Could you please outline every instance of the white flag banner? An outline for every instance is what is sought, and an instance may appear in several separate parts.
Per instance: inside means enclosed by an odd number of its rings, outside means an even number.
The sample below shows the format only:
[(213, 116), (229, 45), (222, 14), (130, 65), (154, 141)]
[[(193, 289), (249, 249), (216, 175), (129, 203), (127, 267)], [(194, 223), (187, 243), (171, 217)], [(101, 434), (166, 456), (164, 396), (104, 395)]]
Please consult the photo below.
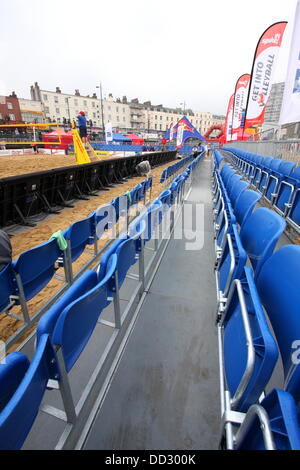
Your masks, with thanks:
[(113, 141), (113, 137), (112, 124), (113, 123), (109, 122), (105, 125), (105, 133), (106, 143), (112, 142)]
[(177, 131), (177, 139), (176, 144), (177, 148), (180, 148), (182, 145), (184, 129), (184, 125), (179, 125)]
[(286, 79), (280, 118), (279, 124), (291, 123), (300, 121), (300, 0), (298, 0), (295, 16), (294, 27), (291, 45), (287, 75)]

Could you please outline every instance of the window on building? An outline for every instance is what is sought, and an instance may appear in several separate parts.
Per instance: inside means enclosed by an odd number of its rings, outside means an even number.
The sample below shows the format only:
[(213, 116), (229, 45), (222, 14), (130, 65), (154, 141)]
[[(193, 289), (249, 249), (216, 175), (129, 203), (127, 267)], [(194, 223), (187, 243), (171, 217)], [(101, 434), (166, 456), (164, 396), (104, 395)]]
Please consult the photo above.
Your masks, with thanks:
[(93, 113), (93, 117), (96, 118), (96, 113)]
[(155, 130), (157, 130), (157, 124), (155, 124)]
[(162, 120), (162, 115), (160, 115), (160, 120)]
[[(78, 106), (78, 99), (75, 99), (74, 102), (75, 106)], [(77, 111), (76, 112), (77, 114)]]
[(119, 122), (119, 116), (117, 116), (117, 122)]
[(46, 101), (48, 101), (48, 95), (46, 94), (43, 95), (43, 100)]
[(125, 108), (123, 108), (123, 113), (125, 113)]
[(65, 103), (68, 104), (68, 98), (66, 97), (65, 99)]
[(56, 114), (60, 114), (60, 109), (58, 108), (56, 108)]
[(109, 104), (108, 109), (109, 110), (111, 110), (111, 106)]
[(11, 110), (12, 108), (13, 110), (13, 106), (11, 102), (7, 102), (7, 108)]
[(126, 117), (123, 117), (123, 121), (124, 123), (126, 119), (124, 118)]
[(46, 106), (45, 109), (45, 113), (49, 114), (49, 107)]
[(0, 119), (3, 119), (2, 114), (1, 112), (0, 115)]
[(157, 120), (157, 115), (155, 115), (155, 120)]
[(160, 130), (162, 130), (162, 124), (160, 124)]
[(15, 115), (13, 114), (9, 114), (10, 120), (15, 121)]
[(116, 112), (118, 113), (119, 112), (119, 108), (117, 106), (116, 108)]
[(166, 121), (170, 120), (169, 119), (168, 115), (166, 118)]
[(54, 97), (54, 101), (57, 105), (59, 102), (59, 100), (57, 96)]
[(92, 107), (95, 108), (95, 102), (92, 102)]
[(83, 102), (85, 107), (87, 107), (87, 101), (85, 99), (84, 102)]

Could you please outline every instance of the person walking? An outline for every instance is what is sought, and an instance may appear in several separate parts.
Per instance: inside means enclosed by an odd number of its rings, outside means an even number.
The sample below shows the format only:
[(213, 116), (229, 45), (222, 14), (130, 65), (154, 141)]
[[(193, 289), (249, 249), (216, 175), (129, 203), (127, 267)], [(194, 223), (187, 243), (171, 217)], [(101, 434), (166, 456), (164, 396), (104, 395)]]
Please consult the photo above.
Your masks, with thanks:
[(80, 111), (78, 116), (77, 117), (77, 124), (79, 129), (79, 133), (83, 143), (84, 143), (85, 146), (87, 143), (87, 120), (83, 111)]

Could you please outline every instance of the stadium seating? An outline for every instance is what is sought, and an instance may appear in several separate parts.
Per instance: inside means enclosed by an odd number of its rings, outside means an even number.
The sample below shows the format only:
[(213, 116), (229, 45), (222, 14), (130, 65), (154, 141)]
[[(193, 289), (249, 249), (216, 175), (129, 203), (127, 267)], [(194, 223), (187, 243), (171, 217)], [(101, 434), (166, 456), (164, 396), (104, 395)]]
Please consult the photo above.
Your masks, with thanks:
[[(294, 200), (287, 211), (281, 210), (282, 215), (292, 214), (297, 223), (297, 182), (293, 181), (295, 186), (285, 183), (295, 169), (293, 162), (283, 162), (279, 159), (267, 158), (234, 149), (231, 155), (232, 162), (249, 182), (255, 185), (259, 191), (244, 188), (231, 206), (235, 193), (229, 182), (236, 180), (235, 186), (241, 183), (234, 176), (234, 171), (227, 162), (221, 168), (214, 157), (213, 180), (214, 209), (216, 226), (223, 212), (233, 214), (240, 227), (239, 232), (235, 222), (227, 225), (226, 242), (221, 251), (216, 267), (216, 274), (219, 306), (217, 319), (219, 344), (222, 424), (223, 432), (222, 447), (228, 449), (256, 450), (261, 449), (300, 450), (300, 432), (298, 410), (300, 395), (300, 374), (299, 361), (294, 362), (300, 335), (297, 309), (300, 299), (299, 279), (300, 247), (295, 245), (285, 246), (274, 252), (278, 240), (286, 226), (285, 220), (271, 209), (261, 208), (254, 210), (255, 205), (262, 197), (273, 204), (281, 195), (281, 209), (286, 201)], [(283, 366), (284, 386), (272, 389), (264, 398), (264, 392), (277, 363), (278, 349)], [(245, 266), (246, 256), (251, 267)], [(295, 207), (295, 214), (290, 210)]]
[[(181, 200), (183, 191), (187, 190), (186, 183), (202, 157), (198, 157), (191, 163), (188, 171), (166, 190), (143, 212), (130, 224), (128, 233), (122, 234), (104, 251), (97, 270), (86, 270), (61, 296), (39, 320), (36, 333), (36, 348), (31, 362), (22, 353), (11, 353), (6, 357), (6, 361), (0, 364), (0, 449), (17, 449), (21, 448), (35, 420), (45, 393), (56, 382), (60, 391), (65, 412), (43, 404), (43, 411), (58, 417), (63, 417), (71, 427), (76, 422), (77, 416), (68, 375), (75, 365), (93, 332), (103, 310), (113, 301), (116, 307), (115, 301), (132, 265), (143, 258), (143, 247), (155, 234), (158, 226), (174, 203)], [(32, 250), (29, 250), (39, 269), (35, 270), (35, 264), (30, 264), (28, 252), (23, 253), (14, 265), (8, 265), (0, 274), (0, 290), (7, 290), (6, 296), (1, 299), (1, 309), (5, 310), (11, 301), (11, 296), (18, 294), (16, 276), (21, 277), (25, 300), (31, 298), (44, 287), (54, 274), (54, 265), (61, 254), (56, 238)], [(71, 262), (78, 258), (92, 238), (100, 238), (103, 227), (96, 231), (97, 223), (109, 223), (111, 204), (101, 207), (85, 219), (74, 224), (63, 233), (70, 245)], [(131, 205), (145, 198), (145, 191), (151, 189), (152, 180), (148, 180), (146, 184), (136, 187), (129, 198)], [(115, 315), (115, 329), (122, 328), (120, 309)], [(137, 277), (140, 281), (144, 275), (144, 265), (140, 263), (139, 270), (143, 270)]]

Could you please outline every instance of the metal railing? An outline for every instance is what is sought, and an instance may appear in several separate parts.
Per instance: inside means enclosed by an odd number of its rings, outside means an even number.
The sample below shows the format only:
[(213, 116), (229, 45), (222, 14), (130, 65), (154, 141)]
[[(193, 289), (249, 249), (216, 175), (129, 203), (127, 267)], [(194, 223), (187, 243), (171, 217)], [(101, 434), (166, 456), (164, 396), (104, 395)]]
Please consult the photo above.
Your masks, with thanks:
[(280, 158), (284, 160), (296, 162), (298, 164), (300, 164), (300, 139), (295, 140), (279, 140), (257, 141), (236, 141), (224, 144), (227, 147), (236, 148), (240, 149), (254, 153), (266, 156), (271, 156), (275, 158)]

